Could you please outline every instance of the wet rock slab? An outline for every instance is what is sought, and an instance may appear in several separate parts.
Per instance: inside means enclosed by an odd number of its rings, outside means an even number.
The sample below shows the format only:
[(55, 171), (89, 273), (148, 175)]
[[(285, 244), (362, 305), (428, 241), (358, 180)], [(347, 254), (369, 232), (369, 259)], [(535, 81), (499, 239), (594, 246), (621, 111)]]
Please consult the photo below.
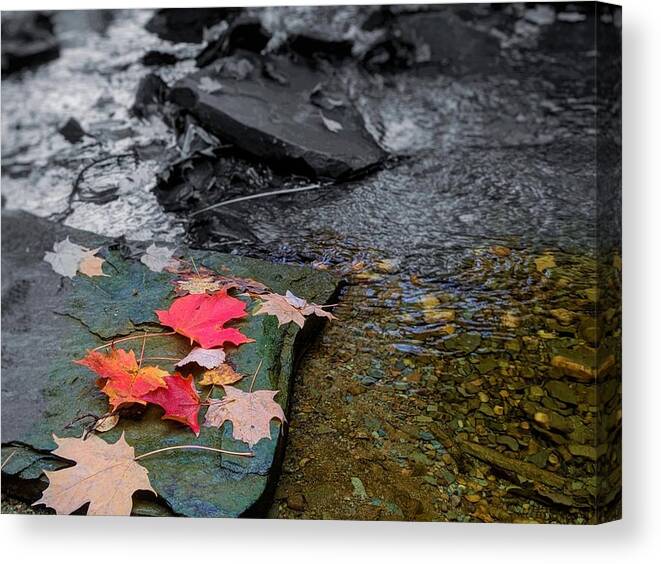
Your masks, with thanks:
[(367, 132), (361, 117), (341, 88), (329, 74), (301, 63), (295, 63), (284, 57), (262, 57), (248, 52), (217, 60), (214, 64), (175, 83), (170, 93), (170, 100), (194, 115), (204, 128), (252, 155), (312, 176), (337, 178), (354, 174), (378, 165), (386, 155)]
[[(86, 351), (114, 337), (157, 327), (153, 309), (166, 308), (173, 298), (170, 273), (152, 273), (135, 258), (123, 258), (120, 247), (107, 238), (57, 225), (22, 213), (2, 213), (2, 461), (14, 453), (2, 470), (3, 492), (27, 501), (35, 501), (47, 483), (42, 470), (65, 467), (68, 463), (49, 454), (56, 447), (51, 436), (80, 436), (89, 419), (71, 424), (76, 418), (88, 414), (105, 414), (108, 402), (96, 387), (94, 374), (71, 361), (83, 357)], [(160, 497), (135, 495), (134, 514), (210, 517), (237, 516), (262, 512), (272, 479), (277, 472), (284, 442), (280, 422), (271, 421), (272, 440), (264, 439), (254, 446), (255, 458), (240, 458), (182, 449), (144, 459), (152, 484)], [(240, 373), (252, 374), (262, 358), (263, 363), (254, 389), (279, 389), (276, 399), (287, 412), (295, 357), (318, 326), (307, 326), (301, 332), (293, 323), (279, 329), (273, 316), (250, 316), (236, 326), (256, 341), (231, 352), (229, 357)], [(185, 250), (199, 264), (259, 280), (281, 293), (290, 288), (296, 295), (324, 304), (336, 290), (336, 280), (326, 273), (215, 253)], [(162, 411), (152, 406), (122, 419), (117, 427), (101, 436), (114, 443), (123, 431), (138, 454), (168, 446), (194, 444), (239, 451), (248, 451), (246, 444), (233, 440), (228, 429), (203, 428), (198, 439), (184, 426), (161, 420)], [(62, 279), (43, 260), (44, 253), (67, 235), (75, 242), (90, 247), (102, 247), (107, 277)], [(170, 356), (183, 355), (191, 348), (186, 339), (175, 336), (148, 340), (144, 356)], [(248, 389), (250, 377), (237, 386)]]
[(5, 76), (22, 69), (39, 65), (57, 59), (60, 53), (60, 45), (53, 32), (53, 25), (50, 17), (47, 13), (39, 12), (2, 12), (2, 72)]

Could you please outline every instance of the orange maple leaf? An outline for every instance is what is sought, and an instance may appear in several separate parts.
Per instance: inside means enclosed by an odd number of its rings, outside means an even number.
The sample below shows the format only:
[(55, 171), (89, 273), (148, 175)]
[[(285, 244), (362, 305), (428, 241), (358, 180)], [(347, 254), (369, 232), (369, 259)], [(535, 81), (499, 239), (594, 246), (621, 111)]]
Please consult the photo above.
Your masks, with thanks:
[(98, 384), (102, 392), (109, 396), (109, 401), (113, 411), (126, 403), (134, 403), (145, 404), (144, 395), (156, 389), (166, 387), (165, 378), (169, 373), (155, 366), (139, 367), (134, 352), (121, 349), (114, 349), (106, 354), (91, 350), (85, 358), (74, 362), (85, 366), (100, 376)]

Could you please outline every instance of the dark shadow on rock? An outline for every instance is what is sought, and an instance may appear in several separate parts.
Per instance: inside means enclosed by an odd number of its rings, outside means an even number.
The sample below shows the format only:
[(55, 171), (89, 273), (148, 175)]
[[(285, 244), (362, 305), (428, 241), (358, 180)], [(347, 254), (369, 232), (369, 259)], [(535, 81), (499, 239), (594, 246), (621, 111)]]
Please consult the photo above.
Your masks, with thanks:
[(59, 57), (60, 51), (60, 45), (55, 35), (51, 15), (44, 12), (2, 12), (2, 73), (3, 77), (23, 69), (39, 65), (53, 60)]
[(146, 29), (163, 39), (175, 42), (201, 43), (204, 38), (204, 31), (223, 21), (231, 20), (244, 9), (242, 8), (172, 8), (157, 10), (153, 17), (146, 24)]

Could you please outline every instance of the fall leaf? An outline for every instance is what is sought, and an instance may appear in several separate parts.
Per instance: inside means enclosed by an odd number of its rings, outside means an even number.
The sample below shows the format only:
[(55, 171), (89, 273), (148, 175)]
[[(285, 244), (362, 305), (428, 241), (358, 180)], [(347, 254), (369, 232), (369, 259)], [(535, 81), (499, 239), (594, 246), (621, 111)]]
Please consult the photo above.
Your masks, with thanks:
[(69, 514), (89, 502), (88, 515), (130, 515), (132, 507), (132, 494), (138, 490), (145, 490), (156, 494), (149, 481), (147, 469), (136, 463), (134, 449), (126, 442), (123, 432), (117, 442), (112, 445), (93, 435), (84, 440), (80, 438), (63, 438), (53, 437), (58, 446), (52, 453), (59, 457), (76, 462), (74, 466), (55, 471), (44, 471), (50, 483), (35, 505), (43, 504), (53, 509), (59, 514)]
[(241, 292), (247, 292), (257, 294), (268, 292), (268, 287), (251, 279), (219, 275), (214, 273), (210, 274), (204, 274), (200, 273), (185, 275), (181, 279), (174, 282), (175, 288), (175, 293), (179, 296), (190, 294), (196, 294), (213, 293), (218, 291), (235, 289)]
[(157, 310), (156, 314), (162, 324), (171, 327), (177, 332), (197, 342), (205, 349), (210, 349), (222, 345), (227, 342), (237, 345), (253, 341), (234, 328), (224, 328), (225, 324), (234, 319), (240, 319), (247, 315), (245, 310), (246, 304), (241, 300), (228, 296), (224, 290), (212, 295), (198, 294), (185, 296), (177, 299), (173, 302), (168, 310)]
[(89, 249), (71, 242), (68, 236), (65, 240), (54, 243), (53, 248), (53, 252), (47, 251), (43, 259), (50, 263), (54, 271), (63, 276), (73, 278), (78, 271), (89, 276), (106, 276), (101, 269), (104, 259), (93, 256), (101, 249)]
[(226, 396), (220, 400), (212, 399), (206, 414), (205, 425), (219, 428), (226, 421), (232, 422), (234, 438), (248, 443), (251, 447), (263, 438), (271, 438), (270, 427), (271, 419), (276, 418), (283, 422), (285, 421), (285, 415), (280, 405), (273, 400), (274, 396), (279, 392), (270, 390), (261, 390), (253, 392), (245, 392), (229, 386), (223, 386)]
[(152, 272), (161, 272), (169, 265), (173, 262), (172, 256), (176, 250), (165, 247), (158, 247), (152, 243), (141, 257), (140, 261), (148, 267)]
[(259, 308), (254, 315), (267, 314), (276, 316), (279, 322), (279, 326), (293, 321), (302, 328), (305, 322), (305, 317), (312, 314), (330, 319), (337, 319), (330, 312), (326, 311), (320, 306), (316, 304), (310, 303), (303, 299), (296, 296), (288, 290), (285, 296), (273, 293), (265, 294), (258, 297), (262, 300)]
[(165, 376), (169, 376), (167, 372), (155, 366), (139, 367), (136, 361), (134, 352), (121, 349), (114, 349), (106, 354), (91, 350), (85, 358), (74, 362), (85, 366), (100, 376), (99, 383), (102, 390), (108, 396), (113, 411), (125, 403), (136, 403), (145, 404), (144, 395), (158, 388), (166, 388)]
[(206, 349), (197, 347), (192, 349), (188, 355), (178, 362), (177, 362), (175, 366), (180, 367), (193, 362), (197, 363), (200, 366), (208, 369), (212, 369), (222, 364), (225, 359), (225, 352), (221, 349)]
[(192, 374), (186, 378), (176, 372), (174, 375), (165, 377), (166, 388), (159, 388), (144, 395), (143, 399), (151, 403), (158, 405), (164, 409), (165, 413), (161, 419), (167, 419), (174, 420), (187, 425), (198, 435), (200, 430), (198, 415), (200, 407), (200, 397), (195, 389)]
[(229, 364), (223, 364), (212, 370), (205, 371), (203, 374), (199, 384), (203, 386), (212, 385), (227, 385), (232, 384), (240, 380), (243, 376), (235, 371)]
[(102, 266), (105, 260), (99, 257), (94, 256), (94, 253), (98, 251), (98, 249), (88, 252), (80, 262), (78, 269), (81, 273), (90, 277), (99, 276), (108, 276), (103, 273)]
[(222, 90), (222, 84), (218, 81), (211, 78), (207, 76), (203, 76), (200, 80), (198, 85), (200, 89), (208, 93), (216, 92)]
[(106, 432), (114, 428), (118, 424), (119, 420), (119, 415), (117, 414), (108, 415), (101, 417), (97, 420), (92, 428), (92, 430), (99, 433)]
[(340, 123), (324, 116), (322, 112), (321, 118), (325, 127), (330, 131), (334, 133), (338, 133), (339, 131), (343, 130), (343, 126)]
[(201, 294), (212, 293), (221, 290), (224, 285), (213, 276), (191, 275), (190, 277), (180, 280), (174, 281), (175, 289), (175, 293), (179, 296), (183, 296), (187, 294)]

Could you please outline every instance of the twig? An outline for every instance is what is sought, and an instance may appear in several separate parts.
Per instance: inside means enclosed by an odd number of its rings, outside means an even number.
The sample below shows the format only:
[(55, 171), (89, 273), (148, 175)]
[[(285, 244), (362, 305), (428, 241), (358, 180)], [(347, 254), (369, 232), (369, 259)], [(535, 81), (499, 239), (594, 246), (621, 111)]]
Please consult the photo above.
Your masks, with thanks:
[(255, 372), (253, 376), (249, 390), (249, 392), (252, 392), (255, 381), (258, 373), (262, 365), (263, 361), (263, 359), (261, 359)]
[(287, 194), (307, 191), (320, 188), (330, 184), (325, 184), (317, 183), (319, 184), (310, 185), (296, 188), (271, 191), (231, 199), (220, 202), (193, 212), (188, 217), (193, 217), (202, 213), (221, 207), (244, 201), (266, 197), (283, 194)]
[(254, 457), (254, 453), (250, 452), (236, 452), (199, 445), (182, 445), (178, 446), (174, 446), (166, 447), (145, 453), (134, 458), (134, 462), (140, 459), (166, 451), (182, 449), (191, 449), (204, 450), (230, 455), (246, 457)]
[(144, 356), (144, 353), (146, 341), (146, 333), (147, 335), (146, 331), (143, 335), (142, 345), (139, 359), (138, 363), (138, 367), (141, 368)]
[(0, 467), (0, 470), (4, 468), (6, 465), (16, 453), (18, 451), (14, 449), (2, 463)]
[(144, 360), (163, 360), (167, 361), (178, 362), (182, 360), (182, 358), (170, 357), (161, 357), (156, 356), (152, 357), (144, 357)]
[(113, 346), (117, 343), (133, 340), (140, 338), (158, 337), (163, 336), (168, 336), (176, 334), (176, 330), (171, 332), (155, 333), (144, 333), (140, 335), (129, 336), (124, 338), (116, 339), (110, 342), (92, 349), (92, 351), (96, 351), (110, 346)]

